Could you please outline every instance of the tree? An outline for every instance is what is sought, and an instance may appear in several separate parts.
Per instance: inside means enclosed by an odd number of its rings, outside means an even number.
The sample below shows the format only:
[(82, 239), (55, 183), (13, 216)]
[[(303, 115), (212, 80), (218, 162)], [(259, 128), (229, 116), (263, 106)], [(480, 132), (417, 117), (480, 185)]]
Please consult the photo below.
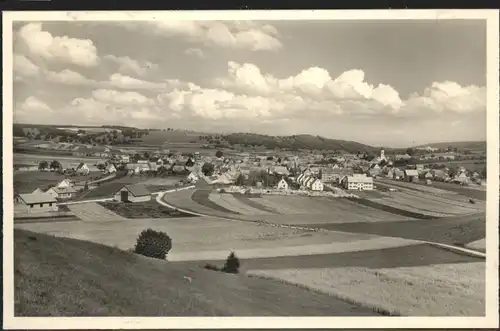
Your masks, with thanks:
[(204, 163), (201, 170), (202, 170), (202, 173), (206, 176), (210, 176), (212, 175), (214, 171), (214, 167), (213, 164), (209, 163)]
[(275, 158), (272, 156), (267, 156), (266, 160), (271, 161)]
[(50, 169), (55, 170), (63, 169), (62, 168), (62, 166), (59, 161), (55, 160), (53, 161), (52, 161), (50, 165)]
[(487, 177), (487, 168), (485, 165), (484, 167), (481, 171), (480, 173), (481, 177), (481, 178), (486, 179)]
[(414, 149), (410, 147), (406, 149), (406, 153), (411, 156), (414, 154)]
[(148, 229), (142, 231), (138, 237), (134, 252), (141, 255), (154, 258), (161, 259), (165, 260), (168, 253), (172, 247), (172, 241), (168, 234), (164, 232)]
[(217, 158), (221, 158), (223, 156), (223, 152), (219, 150), (218, 150), (215, 155)]
[(235, 185), (238, 186), (244, 186), (245, 184), (245, 178), (243, 174), (239, 174), (237, 178), (236, 177)]
[(86, 191), (88, 191), (89, 187), (88, 186), (88, 182), (86, 181), (84, 185), (84, 186), (83, 190)]
[(222, 269), (223, 272), (236, 274), (237, 272), (238, 274), (240, 266), (240, 262), (239, 260), (236, 256), (234, 252), (231, 252), (229, 256), (227, 258), (223, 268)]
[(41, 161), (39, 164), (38, 169), (40, 170), (44, 170), (50, 167), (49, 166), (49, 165), (47, 161)]
[(387, 161), (383, 159), (383, 161), (382, 159), (379, 163), (379, 165), (383, 167), (383, 166), (387, 165)]
[(141, 155), (138, 153), (136, 153), (133, 157), (133, 159), (136, 163), (137, 161), (142, 159)]

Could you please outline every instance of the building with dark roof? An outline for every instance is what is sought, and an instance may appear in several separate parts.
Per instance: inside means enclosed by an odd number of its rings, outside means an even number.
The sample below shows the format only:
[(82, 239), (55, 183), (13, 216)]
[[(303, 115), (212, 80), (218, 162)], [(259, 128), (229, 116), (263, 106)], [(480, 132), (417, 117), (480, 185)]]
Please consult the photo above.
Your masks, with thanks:
[(145, 202), (151, 200), (151, 194), (147, 188), (143, 185), (139, 184), (132, 185), (125, 185), (119, 190), (114, 194), (114, 200), (124, 202)]

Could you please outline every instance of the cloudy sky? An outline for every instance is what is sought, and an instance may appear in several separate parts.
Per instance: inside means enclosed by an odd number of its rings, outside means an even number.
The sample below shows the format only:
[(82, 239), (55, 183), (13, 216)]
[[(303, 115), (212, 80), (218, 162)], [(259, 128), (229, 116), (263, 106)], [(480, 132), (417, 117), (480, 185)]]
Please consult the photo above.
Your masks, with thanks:
[(13, 27), (14, 53), (14, 122), (21, 123), (98, 125), (111, 124), (153, 128), (174, 128), (216, 132), (250, 132), (279, 135), (308, 133), (327, 137), (395, 147), (441, 141), (484, 140), (486, 125), (486, 25), (479, 21), (225, 21), (169, 21), (81, 22), (16, 22)]

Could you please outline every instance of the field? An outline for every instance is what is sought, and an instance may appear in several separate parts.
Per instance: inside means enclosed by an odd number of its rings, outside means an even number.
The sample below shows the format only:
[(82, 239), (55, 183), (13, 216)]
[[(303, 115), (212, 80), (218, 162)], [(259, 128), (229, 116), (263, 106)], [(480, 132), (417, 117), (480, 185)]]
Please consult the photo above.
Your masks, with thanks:
[(141, 137), (141, 144), (148, 145), (153, 145), (160, 146), (166, 144), (172, 144), (187, 145), (191, 144), (200, 146), (199, 136), (204, 134), (196, 132), (172, 131), (150, 131), (148, 135)]
[(474, 262), (471, 263), (443, 264), (413, 267), (383, 268), (350, 267), (265, 270), (250, 270), (250, 274), (263, 277), (267, 277), (298, 285), (334, 295), (340, 298), (369, 307), (373, 307), (393, 315), (414, 316), (485, 316), (485, 281), (485, 267), (484, 262)]
[(64, 167), (72, 167), (79, 164), (81, 162), (85, 162), (88, 166), (94, 165), (98, 163), (104, 163), (105, 161), (104, 159), (100, 158), (79, 157), (69, 156), (49, 155), (29, 154), (14, 153), (13, 158), (14, 164), (23, 164), (38, 165), (42, 161), (48, 161), (49, 163), (55, 160), (59, 161)]
[[(269, 280), (250, 278), (243, 275), (230, 275), (197, 268), (187, 268), (162, 261), (145, 258), (113, 248), (82, 241), (58, 238), (16, 230), (14, 236), (15, 241), (14, 258), (15, 278), (15, 316), (225, 316), (298, 316), (304, 314), (314, 316), (378, 315), (372, 310), (347, 303), (334, 297)], [(183, 277), (188, 274), (194, 279), (189, 284)]]
[(111, 202), (99, 202), (100, 205), (125, 218), (141, 218), (139, 219), (148, 218), (163, 218), (186, 217), (190, 217), (192, 215), (180, 212), (175, 212), (174, 210), (162, 205), (153, 200), (146, 202), (131, 203)]
[(14, 191), (17, 193), (29, 193), (33, 192), (36, 188), (46, 188), (50, 185), (55, 185), (59, 182), (66, 178), (68, 178), (76, 182), (82, 182), (103, 176), (101, 172), (92, 172), (88, 175), (82, 176), (73, 176), (69, 177), (65, 175), (54, 172), (28, 171), (30, 172), (22, 172), (14, 174)]

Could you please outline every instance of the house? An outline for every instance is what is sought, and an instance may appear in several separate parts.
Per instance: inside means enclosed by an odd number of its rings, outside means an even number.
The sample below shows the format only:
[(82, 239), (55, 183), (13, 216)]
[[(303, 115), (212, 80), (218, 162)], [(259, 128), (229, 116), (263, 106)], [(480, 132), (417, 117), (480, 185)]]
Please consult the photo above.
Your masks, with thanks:
[(50, 188), (45, 192), (57, 199), (64, 200), (73, 198), (76, 194), (77, 192), (72, 186), (70, 187), (52, 187)]
[(427, 179), (433, 179), (434, 176), (433, 175), (431, 171), (430, 171), (426, 173), (425, 172), (424, 178)]
[(76, 171), (78, 173), (84, 175), (88, 175), (90, 173), (90, 169), (89, 168), (85, 163), (82, 162), (77, 166)]
[(117, 171), (116, 167), (112, 164), (111, 163), (106, 166), (105, 172), (109, 174), (114, 173)]
[(404, 173), (405, 179), (406, 179), (411, 182), (417, 182), (418, 180), (418, 171), (414, 169), (406, 169)]
[(277, 186), (278, 189), (281, 190), (286, 190), (290, 187), (289, 186), (287, 182), (283, 177), (279, 182)]
[(289, 170), (286, 167), (282, 166), (274, 166), (272, 170), (275, 174), (280, 175), (286, 175), (286, 176), (290, 175), (290, 174)]
[(23, 194), (19, 194), (15, 196), (14, 203), (14, 213), (42, 213), (46, 212), (57, 211), (58, 209), (57, 204), (56, 206), (57, 200), (53, 196), (47, 193), (43, 192), (33, 192), (35, 193)]
[(324, 187), (323, 183), (318, 179), (314, 179), (311, 181), (309, 181), (307, 185), (310, 190), (315, 191), (323, 191)]
[(123, 202), (146, 202), (151, 200), (151, 193), (147, 190), (145, 186), (138, 184), (132, 185), (125, 185), (119, 190), (114, 194), (113, 200)]
[(68, 188), (73, 186), (73, 181), (70, 181), (72, 180), (66, 178), (66, 179), (63, 180), (54, 186), (57, 188)]
[(191, 172), (187, 177), (187, 180), (192, 183), (196, 183), (194, 182), (198, 181), (199, 177), (198, 176), (195, 172)]
[(457, 183), (463, 184), (467, 184), (471, 181), (465, 172), (463, 172), (454, 177), (453, 180), (453, 181)]
[[(329, 182), (333, 182), (338, 178), (338, 174), (340, 173), (339, 167), (336, 165), (332, 168), (323, 168), (321, 172), (321, 180), (326, 183)], [(334, 167), (337, 166), (336, 168)]]
[(343, 184), (346, 189), (349, 190), (373, 190), (373, 179), (372, 177), (368, 177), (365, 175), (361, 175), (357, 174), (357, 175), (348, 176), (343, 180)]
[(120, 161), (124, 163), (129, 163), (130, 161), (130, 157), (131, 156), (122, 154), (121, 156), (120, 154)]
[(36, 189), (32, 192), (33, 194), (38, 193), (43, 193), (46, 191), (42, 190), (44, 189), (38, 188)]

